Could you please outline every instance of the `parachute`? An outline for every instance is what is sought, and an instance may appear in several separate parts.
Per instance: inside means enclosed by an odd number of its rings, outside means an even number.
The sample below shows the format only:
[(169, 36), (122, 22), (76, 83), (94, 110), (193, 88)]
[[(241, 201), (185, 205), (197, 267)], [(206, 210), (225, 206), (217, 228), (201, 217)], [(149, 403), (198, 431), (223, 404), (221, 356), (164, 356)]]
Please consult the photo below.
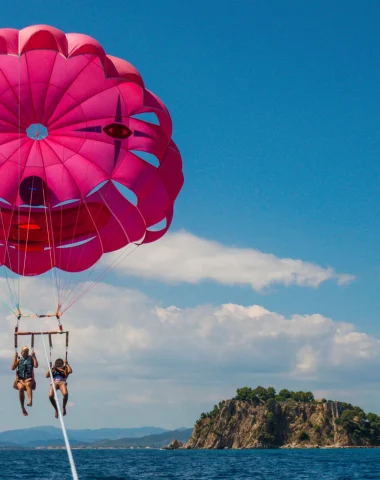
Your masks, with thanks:
[[(173, 219), (174, 203), (183, 185), (182, 161), (180, 153), (172, 138), (172, 123), (168, 110), (159, 98), (147, 89), (138, 71), (127, 61), (108, 55), (96, 40), (84, 34), (66, 34), (52, 26), (39, 25), (17, 30), (0, 28), (0, 263), (3, 273), (0, 283), (7, 292), (10, 304), (9, 309), (17, 318), (13, 345), (17, 354), (19, 336), (30, 335), (33, 350), (35, 335), (41, 335), (52, 384), (53, 378), (51, 363), (52, 335), (63, 335), (66, 341), (66, 361), (70, 332), (62, 330), (61, 315), (128, 254), (128, 248), (156, 241), (166, 233)], [(55, 313), (44, 312), (24, 313), (20, 295), (20, 279), (39, 276), (51, 271), (56, 295)], [(19, 331), (19, 322), (22, 317), (41, 319), (57, 317), (59, 330)], [(55, 389), (54, 393), (73, 478), (78, 479)], [(76, 275), (86, 272), (86, 281), (76, 286), (76, 281), (62, 278), (63, 273)], [(44, 339), (44, 334), (49, 337), (50, 363)], [(109, 265), (102, 258), (116, 251)], [(98, 263), (105, 267), (99, 275)], [(96, 278), (89, 281), (95, 271)]]
[[(5, 276), (9, 281), (9, 272), (22, 277), (37, 276), (52, 270), (57, 294), (56, 317), (60, 317), (92, 284), (64, 296), (60, 276), (62, 272), (77, 273), (90, 271), (105, 254), (158, 240), (166, 233), (172, 223), (174, 203), (183, 185), (182, 161), (180, 153), (172, 138), (172, 123), (168, 110), (160, 99), (146, 88), (138, 71), (128, 61), (108, 55), (96, 40), (84, 34), (66, 34), (52, 26), (38, 25), (18, 30), (0, 28), (0, 263), (5, 269)], [(21, 308), (19, 296), (8, 280), (8, 289), (13, 312), (20, 318)], [(119, 259), (112, 256), (113, 261), (106, 271)]]

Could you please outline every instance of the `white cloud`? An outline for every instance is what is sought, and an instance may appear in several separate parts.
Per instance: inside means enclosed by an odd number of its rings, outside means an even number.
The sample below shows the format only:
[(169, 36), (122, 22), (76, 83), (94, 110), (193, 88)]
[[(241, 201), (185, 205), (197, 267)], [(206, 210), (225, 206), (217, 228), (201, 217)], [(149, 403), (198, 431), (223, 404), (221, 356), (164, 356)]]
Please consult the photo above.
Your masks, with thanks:
[(315, 372), (317, 365), (318, 356), (317, 356), (315, 351), (311, 345), (306, 345), (299, 349), (296, 355), (297, 361), (296, 368), (299, 372), (309, 374)]
[[(182, 282), (195, 284), (205, 280), (210, 280), (225, 285), (250, 285), (254, 290), (259, 291), (273, 284), (292, 285), (315, 287), (328, 280), (334, 280), (340, 285), (348, 283), (355, 279), (352, 275), (336, 273), (331, 267), (325, 268), (309, 262), (305, 262), (297, 259), (281, 258), (250, 248), (237, 248), (225, 246), (217, 242), (197, 237), (185, 231), (181, 231), (167, 235), (157, 242), (139, 247), (128, 259), (118, 265), (117, 271), (146, 278), (151, 278), (166, 282)], [(119, 254), (114, 254), (105, 257), (105, 261), (108, 265), (113, 258), (117, 259)]]
[[(71, 331), (70, 359), (75, 372), (69, 382), (70, 399), (75, 405), (70, 411), (74, 428), (84, 427), (151, 424), (167, 426), (191, 425), (199, 413), (221, 399), (232, 396), (237, 388), (243, 385), (271, 384), (278, 388), (295, 388), (328, 392), (333, 389), (347, 392), (352, 384), (378, 384), (380, 368), (380, 342), (375, 338), (355, 330), (353, 324), (338, 322), (318, 314), (284, 316), (258, 305), (246, 306), (227, 304), (215, 306), (203, 305), (192, 308), (165, 307), (156, 304), (142, 293), (104, 284), (93, 290), (62, 319), (64, 326)], [(7, 327), (4, 323), (0, 340), (0, 358), (3, 373), (0, 391), (3, 400), (13, 414), (18, 411), (17, 394), (11, 388), (13, 374), (8, 370), (12, 354), (12, 322), (9, 318)], [(41, 376), (47, 368), (39, 338), (35, 344), (41, 367), (37, 377), (36, 405), (46, 405), (43, 409), (33, 408), (34, 419), (46, 424), (52, 413), (47, 400), (48, 381)], [(22, 320), (21, 329), (55, 328), (54, 320)], [(51, 296), (51, 286), (41, 281), (34, 281), (34, 291), (38, 291), (43, 301)], [(56, 335), (54, 339), (53, 358), (64, 355), (64, 339)], [(25, 304), (34, 299), (33, 290), (25, 289)], [(12, 423), (11, 428), (22, 424)]]
[[(293, 315), (288, 318), (257, 305), (249, 306), (226, 304), (217, 306), (205, 305), (184, 309), (173, 306), (165, 307), (155, 305), (153, 301), (140, 292), (102, 284), (62, 318), (65, 327), (71, 329), (71, 353), (76, 360), (85, 362), (91, 352), (97, 352), (93, 361), (103, 369), (118, 372), (121, 368), (131, 372), (136, 368), (154, 372), (155, 378), (167, 379), (178, 366), (202, 371), (204, 375), (214, 375), (214, 370), (234, 364), (241, 369), (251, 362), (256, 362), (252, 371), (261, 371), (256, 359), (267, 357), (267, 362), (271, 362), (271, 358), (281, 356), (281, 361), (278, 365), (279, 371), (283, 371), (285, 364), (289, 373), (311, 371), (316, 371), (328, 363), (338, 367), (352, 360), (366, 362), (377, 358), (380, 353), (379, 341), (364, 333), (356, 332), (353, 325), (334, 321), (319, 314), (303, 315)], [(55, 328), (54, 320), (29, 320), (21, 320), (21, 327), (28, 323), (27, 328), (41, 328), (41, 321), (46, 329)], [(4, 359), (7, 343), (10, 347), (11, 334), (3, 329), (0, 339), (1, 355)], [(38, 282), (38, 291), (44, 296), (49, 297), (50, 287), (46, 284)], [(25, 296), (25, 302), (32, 296), (31, 292)], [(57, 336), (53, 339), (59, 344), (61, 337)], [(121, 358), (127, 363), (118, 364)], [(209, 368), (205, 369), (205, 361)]]

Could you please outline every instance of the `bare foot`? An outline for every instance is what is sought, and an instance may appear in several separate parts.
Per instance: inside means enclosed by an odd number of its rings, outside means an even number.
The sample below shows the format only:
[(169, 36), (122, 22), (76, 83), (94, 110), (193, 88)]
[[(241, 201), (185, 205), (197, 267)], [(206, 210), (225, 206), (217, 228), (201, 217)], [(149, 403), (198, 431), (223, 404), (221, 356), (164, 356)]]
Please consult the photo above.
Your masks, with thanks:
[(28, 408), (29, 407), (32, 407), (32, 401), (31, 401), (27, 403)]
[(26, 410), (25, 409), (24, 407), (22, 410), (22, 412), (24, 416), (28, 416), (28, 414)]
[(63, 416), (67, 415), (66, 414), (66, 408), (63, 408)]

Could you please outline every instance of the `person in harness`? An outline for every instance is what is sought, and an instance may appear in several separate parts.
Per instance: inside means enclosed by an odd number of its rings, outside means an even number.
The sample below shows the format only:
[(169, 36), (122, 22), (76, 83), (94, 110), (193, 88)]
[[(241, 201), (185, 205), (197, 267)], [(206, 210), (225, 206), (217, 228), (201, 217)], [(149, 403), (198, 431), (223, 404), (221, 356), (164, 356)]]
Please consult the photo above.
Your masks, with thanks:
[[(63, 402), (62, 415), (65, 416), (66, 414), (66, 407), (68, 399), (67, 380), (68, 376), (72, 373), (72, 369), (67, 361), (63, 361), (62, 359), (58, 358), (55, 362), (52, 368), (52, 372), (54, 384), (50, 386), (49, 395), (49, 399), (55, 411), (55, 417), (58, 418), (58, 410), (57, 405), (55, 399), (53, 387), (54, 388), (61, 391), (63, 398)], [(49, 369), (46, 374), (46, 378), (50, 377)]]
[(12, 370), (16, 370), (16, 378), (13, 387), (14, 388), (19, 391), (19, 398), (23, 415), (28, 416), (27, 412), (24, 405), (25, 397), (25, 390), (27, 393), (28, 401), (27, 406), (32, 408), (33, 399), (33, 395), (32, 391), (37, 387), (34, 378), (34, 368), (38, 368), (38, 361), (33, 350), (31, 355), (29, 355), (29, 348), (25, 345), (21, 350), (21, 355), (19, 358), (16, 351), (11, 367)]

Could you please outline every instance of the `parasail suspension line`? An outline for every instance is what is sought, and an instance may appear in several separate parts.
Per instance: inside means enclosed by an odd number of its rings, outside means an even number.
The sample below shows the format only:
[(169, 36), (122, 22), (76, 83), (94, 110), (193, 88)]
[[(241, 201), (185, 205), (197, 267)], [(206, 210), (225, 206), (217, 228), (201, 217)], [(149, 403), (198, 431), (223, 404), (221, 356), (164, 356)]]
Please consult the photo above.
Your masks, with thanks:
[[(44, 349), (46, 360), (48, 365), (51, 382), (53, 389), (56, 404), (58, 411), (59, 418), (64, 439), (67, 453), (71, 469), (72, 476), (73, 480), (79, 480), (79, 478), (76, 469), (75, 463), (73, 458), (72, 453), (65, 426), (63, 417), (61, 411), (60, 405), (58, 399), (57, 393), (55, 388), (53, 376), (47, 350), (44, 339), (43, 331), (41, 330), (42, 341)], [(50, 336), (49, 342), (51, 338)]]

